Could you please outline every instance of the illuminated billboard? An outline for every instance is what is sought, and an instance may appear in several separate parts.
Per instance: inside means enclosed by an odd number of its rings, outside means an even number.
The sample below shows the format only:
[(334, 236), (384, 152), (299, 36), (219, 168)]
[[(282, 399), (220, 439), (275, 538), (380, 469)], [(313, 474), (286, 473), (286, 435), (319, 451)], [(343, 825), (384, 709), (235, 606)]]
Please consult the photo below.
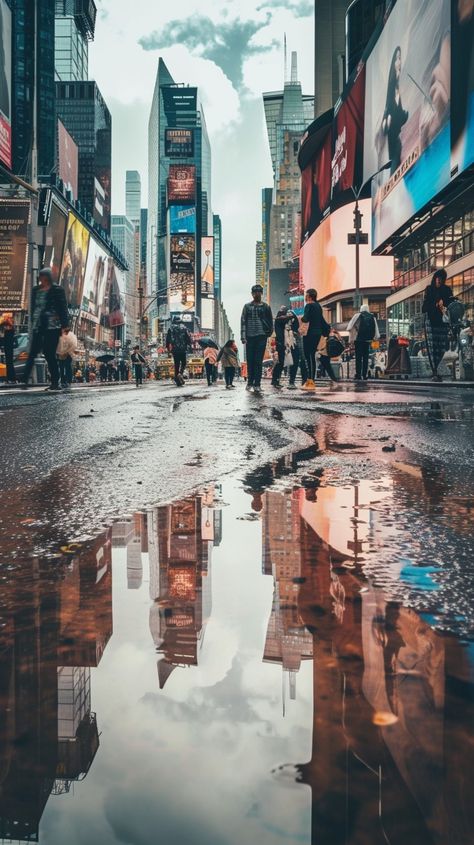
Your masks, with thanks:
[(192, 158), (194, 155), (194, 134), (192, 129), (174, 128), (169, 128), (165, 130), (165, 156), (173, 158)]
[(201, 238), (201, 293), (202, 297), (214, 296), (214, 238), (209, 236), (205, 236)]
[(194, 202), (196, 194), (196, 169), (194, 165), (171, 165), (169, 169), (168, 184), (168, 203), (181, 205)]
[(53, 198), (47, 232), (47, 241), (43, 256), (43, 266), (51, 268), (53, 275), (53, 281), (57, 284), (60, 274), (68, 220), (67, 214), (60, 209)]
[(107, 266), (108, 255), (100, 244), (91, 236), (90, 240), (84, 281), (82, 301), (82, 316), (96, 323), (100, 322), (101, 314), (105, 314), (106, 306)]
[(70, 307), (80, 309), (82, 302), (84, 279), (90, 235), (88, 231), (73, 213), (69, 212), (65, 247), (63, 256), (59, 283), (65, 290), (67, 303)]
[(470, 0), (466, 3), (462, 0), (452, 0), (452, 17), (451, 26), (452, 48), (452, 90), (453, 94), (451, 106), (451, 169), (453, 177), (460, 173), (474, 162), (474, 3)]
[(114, 328), (125, 324), (124, 305), (121, 288), (121, 282), (123, 290), (123, 280), (121, 277), (121, 272), (114, 262), (112, 258), (108, 257), (107, 278), (106, 303), (105, 323), (107, 327)]
[(0, 0), (0, 159), (8, 168), (12, 169), (12, 147), (11, 114), (12, 68), (12, 13), (4, 0)]
[(360, 188), (363, 182), (364, 109), (365, 101), (365, 66), (362, 65), (346, 96), (342, 99), (334, 117), (331, 169), (331, 209), (336, 208), (353, 198), (352, 187), (356, 189)]
[(315, 159), (302, 171), (302, 210), (301, 235), (303, 243), (313, 233), (329, 209), (331, 194), (331, 170), (332, 148), (332, 137), (331, 128), (329, 127), (326, 137)]
[(367, 62), (364, 147), (364, 182), (368, 180), (390, 161), (390, 166), (372, 180), (373, 210), (372, 228), (374, 248), (379, 247), (450, 182), (451, 31), (451, 6), (449, 0), (398, 0), (387, 20), (383, 30)]
[[(320, 300), (345, 291), (353, 291), (355, 287), (355, 247), (347, 243), (347, 234), (353, 230), (353, 204), (348, 204), (336, 210), (325, 218), (318, 228), (301, 248), (300, 255), (300, 269), (302, 282), (305, 289), (316, 287)], [(369, 245), (360, 245), (360, 268), (361, 288), (390, 288), (393, 277), (393, 259), (388, 257), (371, 256), (371, 239), (369, 233)], [(370, 198), (360, 201), (360, 209), (367, 224), (370, 220), (371, 206)]]
[(60, 178), (63, 182), (66, 189), (70, 191), (74, 200), (78, 198), (78, 147), (71, 136), (66, 129), (62, 122), (58, 119), (58, 173)]
[(171, 234), (185, 233), (192, 234), (196, 232), (196, 207), (188, 205), (186, 206), (174, 205), (169, 207), (169, 230)]
[(195, 236), (186, 234), (170, 235), (170, 269), (168, 302), (170, 310), (178, 312), (194, 310), (195, 304)]
[(28, 245), (28, 226), (30, 218), (30, 202), (23, 200), (0, 200), (0, 310), (23, 310), (26, 306), (25, 287)]

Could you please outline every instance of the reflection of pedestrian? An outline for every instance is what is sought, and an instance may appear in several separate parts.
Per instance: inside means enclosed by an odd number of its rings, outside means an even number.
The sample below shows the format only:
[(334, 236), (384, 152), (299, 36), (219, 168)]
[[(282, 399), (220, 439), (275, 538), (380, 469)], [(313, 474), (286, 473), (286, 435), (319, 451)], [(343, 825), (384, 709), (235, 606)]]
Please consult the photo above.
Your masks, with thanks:
[(187, 363), (186, 356), (187, 350), (192, 351), (192, 347), (191, 338), (186, 328), (178, 316), (174, 316), (172, 324), (167, 333), (166, 342), (166, 347), (173, 357), (174, 365), (174, 379), (177, 386), (181, 386), (185, 383), (183, 375)]
[(444, 315), (449, 304), (454, 298), (451, 288), (446, 284), (447, 274), (443, 268), (435, 272), (429, 285), (425, 290), (422, 312), (427, 315), (431, 339), (431, 344), (433, 380), (442, 381), (437, 371), (448, 345), (448, 335), (449, 325), (444, 319)]
[(27, 387), (36, 356), (42, 351), (46, 359), (51, 379), (51, 384), (48, 390), (59, 391), (59, 371), (56, 351), (61, 333), (68, 334), (69, 330), (69, 317), (65, 293), (63, 288), (52, 283), (52, 272), (50, 268), (44, 268), (40, 270), (38, 279), (39, 283), (37, 287), (33, 288), (31, 302), (31, 316), (32, 336), (28, 359), (25, 367), (24, 378), (24, 387)]
[(131, 356), (131, 362), (134, 367), (136, 386), (141, 386), (143, 383), (143, 366), (145, 365), (146, 361), (143, 355), (140, 353), (138, 344), (133, 349)]
[(10, 311), (0, 316), (0, 345), (3, 345), (6, 368), (6, 377), (7, 383), (16, 383), (16, 375), (14, 365), (14, 351), (15, 329), (13, 315)]
[(303, 387), (307, 390), (315, 390), (316, 358), (316, 352), (322, 336), (329, 336), (330, 327), (324, 318), (321, 306), (317, 299), (317, 291), (312, 288), (307, 290), (305, 299), (306, 303), (304, 313), (302, 319), (302, 323), (308, 325), (306, 336), (303, 339), (303, 347), (309, 375), (308, 379)]
[(247, 390), (260, 394), (263, 362), (267, 342), (267, 338), (271, 336), (273, 329), (273, 316), (270, 306), (262, 301), (263, 289), (262, 285), (256, 284), (251, 289), (253, 300), (244, 306), (241, 317), (241, 342), (246, 345), (246, 353), (248, 372)]
[(386, 105), (382, 121), (382, 131), (387, 137), (389, 158), (391, 162), (391, 175), (397, 170), (401, 163), (401, 158), (402, 148), (400, 135), (402, 127), (408, 119), (408, 112), (403, 109), (399, 86), (401, 71), (401, 47), (396, 47), (392, 59), (389, 74), (387, 89)]

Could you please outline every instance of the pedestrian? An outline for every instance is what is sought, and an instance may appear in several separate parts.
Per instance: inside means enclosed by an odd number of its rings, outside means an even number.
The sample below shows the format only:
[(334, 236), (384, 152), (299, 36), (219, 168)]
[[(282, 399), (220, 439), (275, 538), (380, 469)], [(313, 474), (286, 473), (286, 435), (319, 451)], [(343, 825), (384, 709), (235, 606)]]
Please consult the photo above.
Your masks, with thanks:
[(446, 269), (442, 268), (436, 271), (433, 276), (430, 284), (425, 290), (422, 312), (427, 315), (427, 339), (431, 350), (430, 362), (432, 367), (433, 381), (441, 381), (442, 377), (438, 373), (438, 368), (448, 347), (449, 320), (447, 316), (447, 307), (454, 298), (452, 290), (446, 283), (447, 277)]
[(289, 310), (286, 306), (282, 306), (276, 315), (274, 324), (277, 360), (273, 368), (272, 375), (272, 386), (278, 389), (281, 388), (280, 379), (285, 366), (291, 368), (294, 364), (294, 357), (293, 353), (297, 345), (295, 334), (299, 329), (299, 321), (293, 311)]
[(43, 352), (47, 362), (51, 383), (47, 390), (53, 392), (60, 391), (58, 361), (56, 352), (60, 336), (69, 334), (69, 316), (65, 293), (62, 287), (53, 283), (52, 270), (48, 267), (40, 270), (38, 277), (38, 285), (33, 288), (31, 302), (31, 324), (32, 332), (29, 353), (24, 372), (23, 387), (27, 387), (35, 360), (39, 353)]
[(60, 377), (60, 384), (63, 389), (70, 389), (73, 379), (73, 374), (72, 365), (73, 361), (72, 356), (69, 354), (63, 357), (58, 355), (58, 361)]
[(143, 384), (143, 367), (146, 363), (144, 356), (140, 353), (138, 345), (135, 345), (131, 354), (131, 361), (134, 368), (135, 378), (137, 388)]
[(102, 362), (99, 367), (99, 378), (101, 383), (105, 383), (107, 380), (107, 375), (108, 371), (107, 366), (105, 362)]
[(241, 317), (241, 339), (246, 348), (246, 353), (248, 373), (247, 389), (259, 395), (261, 391), (261, 385), (263, 362), (268, 337), (273, 333), (273, 316), (270, 306), (262, 301), (263, 289), (262, 285), (256, 284), (251, 289), (253, 300), (244, 306)]
[(380, 339), (380, 333), (377, 321), (374, 315), (370, 313), (368, 305), (364, 304), (360, 306), (360, 310), (353, 315), (347, 327), (350, 339), (354, 343), (356, 366), (355, 380), (368, 380), (368, 370), (370, 350), (372, 341)]
[(187, 351), (192, 351), (192, 344), (190, 334), (182, 322), (178, 315), (173, 318), (172, 324), (168, 330), (166, 340), (166, 347), (173, 357), (174, 365), (174, 380), (177, 386), (183, 386), (185, 382), (183, 374), (187, 364), (186, 355)]
[(234, 389), (233, 381), (239, 366), (238, 348), (234, 340), (232, 339), (226, 342), (220, 351), (217, 357), (217, 362), (220, 361), (224, 369), (224, 373), (226, 389)]
[(331, 362), (331, 358), (335, 358), (340, 356), (344, 350), (344, 345), (340, 335), (335, 329), (331, 328), (328, 338), (322, 336), (318, 349), (320, 363), (322, 371), (326, 373), (332, 382), (336, 382), (340, 380), (335, 373)]
[(208, 346), (204, 350), (203, 354), (204, 360), (205, 370), (208, 386), (212, 386), (214, 382), (214, 374), (218, 358), (217, 350), (214, 347)]
[(302, 317), (302, 323), (308, 326), (306, 334), (303, 338), (303, 349), (308, 371), (308, 377), (302, 388), (309, 391), (315, 391), (316, 361), (316, 352), (322, 336), (328, 337), (331, 328), (324, 318), (321, 306), (317, 299), (317, 291), (313, 288), (307, 290), (305, 300), (306, 303), (304, 313)]
[(12, 384), (16, 384), (16, 376), (14, 364), (15, 325), (12, 312), (6, 312), (0, 316), (0, 346), (3, 346), (5, 358), (6, 370), (6, 382)]

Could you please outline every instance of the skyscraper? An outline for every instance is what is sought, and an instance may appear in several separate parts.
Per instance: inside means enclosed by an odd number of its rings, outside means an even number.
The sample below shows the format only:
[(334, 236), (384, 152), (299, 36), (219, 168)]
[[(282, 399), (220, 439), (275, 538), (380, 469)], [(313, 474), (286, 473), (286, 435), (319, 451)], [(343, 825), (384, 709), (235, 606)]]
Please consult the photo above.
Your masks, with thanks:
[(214, 288), (216, 300), (222, 300), (222, 225), (220, 216), (214, 213), (213, 218), (214, 255)]
[(141, 180), (139, 172), (134, 170), (126, 170), (126, 215), (135, 225), (140, 225), (141, 205)]
[(94, 0), (55, 0), (55, 73), (57, 81), (80, 81), (88, 79), (88, 64), (89, 42), (94, 39), (97, 10)]
[(79, 154), (78, 198), (81, 204), (107, 232), (110, 228), (111, 190), (111, 148), (112, 122), (110, 113), (97, 85), (94, 81), (56, 83), (56, 100), (57, 114), (77, 145)]
[(315, 0), (315, 77), (314, 118), (332, 108), (342, 91), (345, 80), (345, 14), (351, 0)]
[(137, 226), (125, 215), (111, 215), (111, 236), (114, 243), (124, 256), (129, 268), (126, 274), (126, 340), (134, 343), (138, 334), (137, 321), (138, 312), (137, 303), (137, 279), (136, 254)]

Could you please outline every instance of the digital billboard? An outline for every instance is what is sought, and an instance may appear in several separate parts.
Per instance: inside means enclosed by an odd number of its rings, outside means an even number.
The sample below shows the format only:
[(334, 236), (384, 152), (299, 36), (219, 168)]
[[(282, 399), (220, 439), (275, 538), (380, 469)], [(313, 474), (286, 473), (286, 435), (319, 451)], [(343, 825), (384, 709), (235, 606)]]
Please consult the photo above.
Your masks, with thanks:
[(51, 268), (53, 275), (53, 282), (58, 283), (62, 264), (62, 260), (66, 234), (68, 218), (66, 213), (62, 211), (53, 199), (51, 206), (49, 222), (47, 229), (46, 240), (46, 244), (43, 256), (43, 266)]
[(68, 305), (73, 308), (81, 308), (82, 302), (84, 279), (90, 235), (88, 231), (73, 213), (69, 212), (65, 247), (63, 256), (59, 283), (64, 288)]
[(201, 238), (201, 296), (204, 297), (214, 296), (214, 238), (209, 236), (205, 236)]
[(113, 259), (109, 257), (107, 263), (107, 279), (105, 324), (110, 328), (114, 328), (125, 324), (123, 297), (121, 291), (121, 273), (114, 263)]
[(367, 61), (364, 146), (364, 182), (368, 180), (390, 161), (390, 166), (372, 180), (373, 208), (372, 228), (374, 248), (379, 247), (450, 182), (451, 30), (451, 0), (398, 0), (387, 20), (380, 36)]
[(331, 193), (331, 170), (332, 148), (332, 136), (330, 127), (316, 159), (303, 170), (302, 177), (302, 210), (301, 233), (303, 243), (313, 233), (329, 209)]
[(170, 265), (169, 294), (168, 298), (170, 310), (178, 311), (189, 311), (194, 309), (195, 305), (195, 236), (186, 234), (170, 235)]
[(194, 277), (195, 271), (195, 237), (191, 235), (171, 235), (170, 242), (170, 268), (171, 272), (184, 272), (192, 274)]
[(194, 155), (194, 134), (192, 129), (174, 128), (165, 129), (165, 156), (173, 158), (192, 158)]
[[(305, 289), (316, 287), (319, 300), (344, 291), (351, 291), (355, 289), (355, 247), (347, 243), (347, 234), (353, 230), (353, 204), (351, 203), (336, 210), (325, 218), (317, 229), (302, 247), (300, 253), (300, 266), (301, 278)], [(371, 256), (371, 238), (369, 233), (369, 245), (360, 245), (360, 267), (361, 289), (369, 288), (390, 287), (393, 277), (393, 258), (387, 257)], [(370, 231), (371, 199), (364, 199), (359, 202), (364, 221)]]
[(336, 208), (353, 198), (352, 186), (356, 190), (360, 188), (363, 182), (364, 117), (365, 95), (365, 66), (362, 65), (346, 96), (342, 100), (335, 114), (333, 126), (333, 141), (331, 167), (331, 209)]
[(171, 165), (169, 169), (168, 184), (168, 203), (181, 205), (187, 203), (194, 203), (196, 194), (196, 169), (194, 165)]
[(201, 318), (200, 323), (202, 331), (213, 331), (215, 326), (214, 311), (214, 305), (215, 301), (214, 298), (201, 299)]
[(12, 144), (11, 119), (12, 62), (12, 13), (4, 0), (0, 0), (0, 159), (8, 168), (12, 169)]
[(82, 315), (93, 322), (98, 323), (100, 322), (101, 313), (105, 313), (106, 309), (106, 303), (105, 298), (107, 282), (107, 265), (108, 255), (98, 241), (91, 237), (89, 243), (88, 256), (86, 266), (83, 290), (81, 311)]
[(185, 233), (192, 234), (196, 233), (196, 208), (192, 205), (183, 206), (179, 205), (174, 205), (169, 207), (169, 230), (171, 234)]
[(63, 182), (66, 189), (70, 191), (74, 200), (78, 198), (78, 147), (62, 122), (58, 119), (58, 173), (60, 178)]
[(180, 313), (184, 311), (193, 311), (195, 306), (195, 279), (194, 274), (184, 273), (171, 273), (169, 281), (169, 307), (171, 312)]
[(23, 200), (0, 200), (0, 309), (12, 311), (24, 309), (26, 304), (25, 299), (25, 285), (28, 243), (28, 226), (30, 218), (30, 202)]
[(452, 90), (453, 94), (451, 106), (451, 173), (453, 177), (460, 173), (474, 162), (474, 2), (470, 0), (452, 0), (452, 19), (451, 26), (452, 48)]

